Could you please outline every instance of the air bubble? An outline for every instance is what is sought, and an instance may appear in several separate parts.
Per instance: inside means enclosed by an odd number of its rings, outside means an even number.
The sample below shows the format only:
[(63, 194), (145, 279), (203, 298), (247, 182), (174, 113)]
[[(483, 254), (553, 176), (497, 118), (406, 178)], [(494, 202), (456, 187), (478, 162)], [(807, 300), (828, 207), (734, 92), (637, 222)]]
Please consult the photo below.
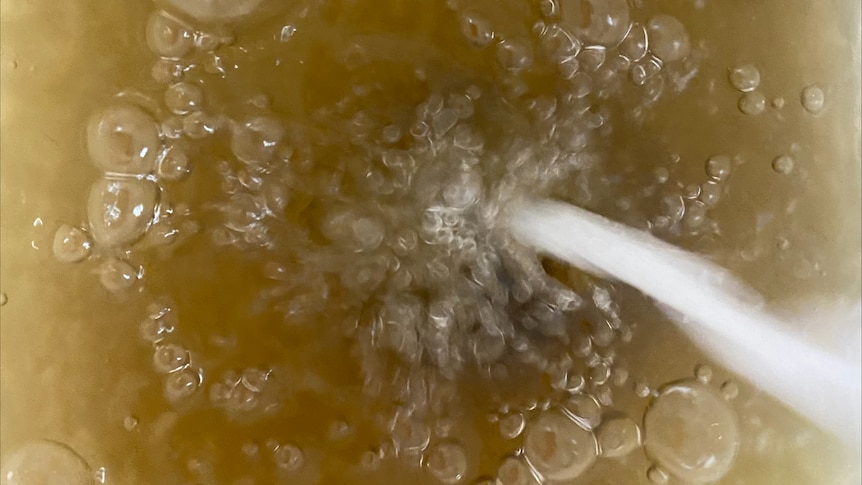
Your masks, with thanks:
[(726, 180), (731, 172), (733, 164), (731, 157), (724, 155), (716, 155), (711, 157), (706, 161), (705, 170), (707, 175), (714, 180), (720, 182)]
[(576, 424), (557, 410), (550, 410), (541, 413), (527, 428), (524, 440), (524, 453), (529, 462), (543, 477), (555, 481), (574, 480), (592, 466), (597, 457), (597, 444), (594, 435)]
[(218, 117), (209, 114), (202, 111), (194, 111), (184, 116), (182, 120), (184, 135), (191, 139), (197, 140), (205, 138), (213, 134), (219, 128), (221, 121)]
[(494, 38), (494, 32), (490, 23), (486, 20), (475, 13), (468, 12), (461, 15), (460, 23), (461, 31), (464, 36), (472, 46), (480, 48), (484, 47), (491, 43)]
[(631, 61), (639, 61), (648, 53), (648, 38), (646, 28), (641, 24), (632, 24), (631, 29), (619, 47), (619, 53)]
[(175, 402), (190, 397), (197, 391), (201, 384), (200, 375), (190, 369), (185, 369), (170, 374), (164, 378), (164, 390), (165, 398), (170, 402)]
[(656, 485), (663, 485), (669, 483), (669, 477), (665, 471), (661, 468), (657, 466), (651, 466), (647, 471), (647, 479), (652, 483)]
[(158, 127), (152, 118), (140, 108), (130, 105), (116, 105), (107, 108), (92, 117), (87, 127), (87, 143), (89, 156), (95, 165), (106, 172), (137, 174), (147, 174), (153, 170), (160, 142)]
[(789, 155), (784, 154), (777, 157), (773, 159), (772, 164), (772, 169), (777, 173), (784, 175), (790, 174), (793, 170), (795, 163), (794, 159)]
[(811, 85), (804, 88), (801, 93), (800, 98), (801, 103), (804, 109), (810, 113), (815, 114), (820, 112), (825, 107), (825, 94), (822, 88), (817, 85)]
[(592, 396), (580, 394), (570, 397), (566, 402), (562, 410), (573, 419), (581, 426), (589, 430), (595, 429), (601, 422), (602, 411), (600, 405)]
[(40, 441), (25, 445), (4, 458), (1, 473), (4, 483), (26, 485), (89, 485), (93, 483), (93, 473), (82, 457), (65, 444), (53, 441)]
[(54, 255), (59, 261), (71, 263), (79, 262), (85, 259), (90, 255), (91, 243), (86, 233), (80, 229), (63, 223), (58, 229), (55, 234), (53, 242), (53, 251)]
[(733, 399), (737, 397), (739, 393), (739, 386), (737, 382), (733, 380), (728, 380), (723, 383), (720, 388), (722, 393), (726, 399)]
[(502, 438), (509, 440), (517, 438), (523, 431), (526, 425), (526, 420), (521, 413), (517, 412), (503, 416), (499, 419), (498, 424)]
[(532, 53), (529, 45), (519, 41), (507, 41), (503, 40), (497, 46), (497, 58), (501, 67), (514, 73), (520, 72), (530, 67), (532, 63)]
[(753, 91), (759, 87), (760, 83), (760, 72), (753, 64), (743, 64), (730, 69), (728, 75), (728, 79), (731, 85), (732, 86), (739, 91), (745, 93)]
[(169, 110), (175, 114), (181, 115), (201, 109), (203, 102), (203, 90), (197, 85), (185, 82), (180, 82), (172, 85), (166, 90), (165, 97), (165, 103)]
[(606, 50), (602, 47), (592, 46), (588, 46), (581, 51), (577, 57), (581, 69), (586, 72), (594, 72), (605, 62), (606, 54)]
[(398, 453), (405, 454), (415, 454), (420, 453), (425, 450), (430, 441), (431, 435), (431, 430), (422, 420), (412, 417), (398, 417), (393, 425), (391, 435), (393, 445)]
[(157, 186), (147, 181), (110, 179), (102, 178), (93, 183), (90, 190), (87, 210), (91, 232), (97, 244), (111, 247), (124, 245), (135, 242), (142, 237), (152, 220), (158, 197)]
[(707, 384), (711, 381), (713, 373), (712, 368), (707, 365), (703, 364), (698, 364), (695, 368), (694, 374), (696, 379), (703, 384)]
[(497, 470), (496, 477), (496, 485), (539, 485), (539, 483), (533, 475), (528, 464), (520, 457), (511, 456), (504, 459)]
[(231, 134), (231, 148), (234, 155), (241, 161), (251, 164), (264, 164), (271, 159), (279, 143), (285, 135), (284, 129), (279, 121), (273, 118), (261, 116), (249, 119), (235, 126)]
[(604, 421), (598, 429), (596, 433), (596, 437), (602, 457), (613, 458), (625, 456), (639, 447), (641, 443), (641, 436), (640, 429), (636, 423), (628, 417), (623, 416), (619, 416)]
[(559, 4), (557, 0), (540, 0), (539, 5), (541, 14), (546, 18), (550, 18), (555, 17), (560, 14), (560, 9)]
[(461, 482), (468, 470), (468, 464), (466, 454), (462, 445), (456, 442), (450, 441), (445, 441), (436, 444), (429, 448), (424, 460), (428, 471), (432, 476), (442, 483), (447, 484), (455, 484)]
[(263, 391), (269, 378), (270, 372), (255, 368), (247, 368), (242, 374), (240, 381), (243, 386), (250, 391), (257, 393), (259, 393)]
[(123, 422), (123, 426), (125, 430), (130, 432), (136, 429), (139, 423), (139, 421), (136, 417), (132, 416), (126, 416)]
[(645, 447), (648, 455), (673, 475), (685, 481), (700, 483), (710, 483), (720, 480), (730, 469), (736, 456), (740, 439), (736, 414), (721, 394), (709, 387), (696, 382), (682, 382), (669, 385), (660, 390), (660, 394), (649, 406), (644, 417)]
[(702, 183), (699, 199), (706, 207), (714, 207), (718, 202), (720, 200), (722, 187), (719, 183), (713, 180)]
[(766, 98), (760, 91), (752, 91), (742, 95), (738, 102), (738, 108), (743, 114), (750, 115), (757, 115), (762, 113), (766, 107)]
[[(693, 202), (687, 206), (682, 222), (685, 227), (690, 230), (696, 230), (700, 228), (705, 224), (707, 217), (707, 209), (704, 203), (698, 200)], [(700, 187), (698, 187), (697, 194), (700, 195)]]
[(476, 203), (481, 196), (482, 190), (482, 181), (480, 176), (472, 171), (461, 171), (456, 174), (443, 189), (443, 197), (446, 203), (457, 209), (464, 209)]
[(149, 48), (157, 55), (169, 58), (180, 58), (189, 53), (194, 48), (194, 34), (191, 28), (163, 12), (156, 12), (151, 14), (148, 20), (146, 34), (146, 41)]
[(273, 460), (278, 467), (286, 471), (293, 472), (299, 470), (305, 462), (304, 455), (300, 449), (294, 445), (282, 444), (277, 447), (273, 452)]
[(671, 62), (685, 58), (690, 52), (690, 44), (688, 35), (685, 28), (679, 20), (671, 16), (662, 14), (651, 18), (647, 26), (649, 38), (650, 50), (660, 59), (664, 62)]
[(182, 369), (188, 366), (189, 362), (189, 351), (180, 344), (165, 344), (157, 345), (154, 351), (153, 360), (153, 364), (157, 372), (164, 374), (168, 374)]
[(630, 25), (629, 8), (626, 0), (574, 0), (562, 4), (562, 23), (567, 27), (579, 38), (589, 43), (598, 44), (610, 47), (618, 45), (628, 31)]
[(138, 278), (138, 272), (132, 265), (125, 261), (115, 258), (111, 258), (104, 261), (98, 268), (99, 279), (102, 286), (110, 292), (117, 293), (130, 289), (134, 285)]
[(574, 37), (567, 31), (558, 25), (550, 25), (543, 34), (542, 39), (542, 46), (553, 61), (559, 63), (569, 59), (575, 56), (580, 52), (581, 46), (580, 41)]
[(168, 146), (163, 151), (158, 161), (157, 176), (160, 181), (174, 182), (182, 180), (189, 175), (191, 168), (189, 157), (185, 149), (179, 146)]

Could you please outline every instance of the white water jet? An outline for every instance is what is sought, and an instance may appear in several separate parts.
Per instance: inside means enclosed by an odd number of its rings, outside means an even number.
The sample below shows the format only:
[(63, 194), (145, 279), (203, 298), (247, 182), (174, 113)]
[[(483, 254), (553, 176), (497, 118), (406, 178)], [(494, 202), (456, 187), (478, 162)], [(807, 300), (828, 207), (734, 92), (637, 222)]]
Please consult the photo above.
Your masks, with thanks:
[[(699, 345), (725, 366), (784, 403), (825, 430), (856, 446), (862, 442), (862, 368), (859, 357), (847, 359), (807, 341), (786, 323), (762, 308), (759, 297), (724, 269), (643, 232), (567, 204), (550, 201), (526, 201), (513, 207), (508, 223), (513, 234), (521, 242), (593, 273), (618, 279), (651, 297), (670, 314), (676, 324)], [(848, 338), (854, 338), (859, 331), (848, 327)]]

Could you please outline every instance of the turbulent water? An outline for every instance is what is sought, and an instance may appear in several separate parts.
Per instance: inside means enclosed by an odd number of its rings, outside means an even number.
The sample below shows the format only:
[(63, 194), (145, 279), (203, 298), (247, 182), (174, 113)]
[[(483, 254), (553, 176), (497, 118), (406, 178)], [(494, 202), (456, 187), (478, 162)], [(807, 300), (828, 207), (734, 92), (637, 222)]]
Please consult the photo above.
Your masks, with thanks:
[[(117, 74), (74, 128), (81, 189), (70, 196), (68, 211), (40, 214), (51, 235), (32, 247), (47, 250), (112, 319), (108, 340), (80, 344), (93, 358), (118, 359), (108, 378), (92, 375), (106, 402), (106, 412), (76, 410), (66, 431), (25, 432), (3, 451), (3, 476), (9, 483), (426, 483), (539, 484), (593, 482), (709, 483), (755, 475), (770, 483), (787, 483), (782, 460), (821, 447), (831, 459), (797, 471), (802, 483), (829, 468), (852, 478), (858, 469), (837, 464), (845, 452), (835, 443), (718, 367), (700, 364), (695, 372), (667, 378), (661, 359), (644, 359), (662, 342), (688, 349), (686, 338), (672, 334), (651, 302), (629, 287), (544, 257), (512, 237), (505, 222), (514, 204), (527, 198), (552, 198), (583, 206), (664, 240), (699, 249), (716, 248), (733, 228), (716, 217), (748, 161), (730, 147), (689, 163), (650, 125), (662, 106), (682, 101), (692, 83), (706, 76), (716, 90), (709, 43), (697, 34), (705, 6), (692, 5), (684, 15), (665, 10), (662, 3), (615, 0), (558, 0), (489, 2), (141, 0), (113, 20), (126, 26), (113, 49), (118, 63), (135, 53), (128, 72), (99, 65)], [(784, 116), (784, 98), (766, 99), (757, 65), (739, 62), (717, 78), (735, 100), (727, 109), (740, 116)], [(812, 83), (797, 86), (794, 106), (813, 117), (829, 111), (830, 91)], [(800, 181), (806, 173), (798, 149), (769, 157), (767, 176)], [(823, 256), (784, 246), (812, 279)], [(96, 335), (93, 307), (81, 310), (94, 323), (80, 334)], [(741, 258), (754, 262), (763, 251), (748, 248)], [(62, 371), (50, 371), (44, 382), (57, 382)], [(124, 435), (112, 447), (109, 433)], [(772, 413), (791, 425), (776, 426)]]

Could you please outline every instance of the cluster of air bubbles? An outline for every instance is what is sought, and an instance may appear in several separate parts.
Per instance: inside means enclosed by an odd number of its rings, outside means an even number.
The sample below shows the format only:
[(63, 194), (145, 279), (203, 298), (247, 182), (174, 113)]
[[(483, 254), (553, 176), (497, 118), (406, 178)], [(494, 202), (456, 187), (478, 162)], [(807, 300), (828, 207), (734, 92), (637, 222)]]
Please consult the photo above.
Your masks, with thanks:
[(179, 341), (176, 334), (177, 317), (175, 311), (171, 305), (163, 301), (158, 301), (148, 305), (145, 317), (138, 326), (142, 339), (152, 346), (152, 366), (157, 375), (162, 376), (163, 392), (166, 400), (173, 404), (178, 405), (186, 401), (198, 392), (203, 383), (203, 371), (193, 358), (192, 352)]
[(278, 411), (280, 403), (277, 391), (278, 387), (272, 376), (272, 371), (253, 367), (249, 367), (239, 372), (232, 370), (225, 371), (219, 380), (215, 381), (209, 386), (208, 393), (210, 402), (224, 411), (226, 415), (234, 419), (248, 421), (271, 415)]
[[(124, 92), (114, 98), (112, 102), (91, 117), (86, 128), (87, 152), (90, 160), (103, 174), (90, 185), (86, 208), (87, 224), (82, 227), (64, 223), (59, 226), (54, 236), (53, 254), (61, 262), (78, 262), (93, 258), (98, 261), (97, 274), (102, 285), (111, 292), (123, 292), (134, 288), (144, 275), (142, 268), (129, 261), (129, 249), (172, 245), (199, 231), (198, 223), (191, 219), (188, 205), (172, 205), (168, 199), (167, 186), (185, 179), (191, 171), (191, 160), (188, 141), (194, 138), (186, 132), (187, 140), (181, 139), (183, 132), (173, 133), (155, 120), (160, 112), (158, 104), (143, 96), (132, 92)], [(202, 102), (202, 90), (197, 86), (180, 83), (168, 88), (165, 103), (171, 112), (199, 113)]]
[[(241, 250), (263, 249), (263, 275), (268, 281), (250, 305), (253, 312), (273, 311), (293, 325), (310, 325), (331, 307), (331, 295), (338, 294), (339, 311), (350, 312), (350, 331), (366, 394), (392, 393), (400, 407), (384, 426), (389, 442), (362, 455), (363, 467), (377, 468), (384, 456), (406, 457), (442, 484), (462, 483), (475, 471), (477, 456), (438, 418), (454, 398), (453, 381), (468, 366), (485, 377), (504, 380), (515, 367), (537, 371), (551, 383), (551, 396), (518, 403), (494, 414), (499, 437), (521, 448), (498, 464), (495, 481), (512, 485), (575, 481), (600, 458), (623, 458), (644, 443), (661, 473), (676, 474), (690, 462), (662, 434), (664, 410), (675, 394), (665, 388), (652, 404), (643, 429), (629, 417), (612, 411), (618, 389), (629, 382), (628, 368), (615, 349), (632, 338), (633, 326), (622, 317), (614, 285), (593, 283), (571, 287), (550, 275), (535, 252), (516, 243), (495, 225), (511, 200), (562, 192), (576, 194), (577, 202), (590, 202), (603, 187), (590, 187), (592, 180), (607, 180), (596, 167), (604, 154), (601, 140), (612, 131), (617, 103), (636, 118), (670, 89), (681, 89), (696, 67), (688, 34), (678, 19), (662, 14), (635, 20), (626, 0), (540, 1), (542, 18), (529, 34), (507, 36), (477, 10), (461, 10), (456, 28), (478, 56), (486, 56), (498, 75), (494, 81), (436, 87), (407, 113), (359, 108), (362, 89), (310, 116), (323, 126), (338, 127), (338, 135), (294, 136), (291, 121), (277, 114), (264, 97), (253, 98), (229, 116), (213, 111), (201, 75), (227, 76), (219, 49), (235, 41), (225, 28), (200, 29), (250, 14), (260, 1), (166, 0), (147, 20), (146, 43), (158, 58), (151, 74), (165, 89), (161, 100), (141, 102), (123, 95), (93, 117), (87, 128), (88, 157), (103, 174), (91, 186), (85, 227), (62, 224), (54, 238), (55, 257), (70, 263), (98, 257), (101, 283), (114, 292), (132, 289), (144, 271), (129, 261), (129, 249), (165, 245), (199, 231), (188, 206), (169, 201), (174, 186), (189, 177), (198, 148), (217, 147), (218, 157), (206, 164), (218, 179), (220, 194), (203, 208), (218, 216), (208, 233), (214, 245)], [(162, 380), (165, 398), (177, 407), (198, 396), (236, 422), (254, 422), (281, 410), (284, 387), (273, 369), (261, 365), (208, 374), (205, 387), (200, 359), (178, 338), (176, 313), (169, 304), (152, 304), (140, 326), (141, 337), (152, 347), (152, 366)], [(706, 162), (706, 182), (672, 189), (667, 169), (655, 173), (655, 184), (636, 197), (659, 199), (660, 214), (650, 222), (656, 230), (696, 233), (708, 225), (707, 212), (717, 204), (734, 164), (732, 157), (717, 154)], [(279, 472), (301, 471), (308, 457), (298, 446), (273, 442), (266, 445)], [(563, 88), (557, 93), (541, 92), (531, 78), (545, 76)], [(349, 425), (336, 423), (328, 431), (334, 442), (350, 433)], [(632, 384), (641, 398), (654, 394), (644, 382)], [(487, 122), (505, 118), (506, 130)], [(617, 207), (637, 205), (639, 200), (629, 199)], [(242, 453), (258, 456), (256, 444)], [(627, 89), (637, 96), (615, 96)]]

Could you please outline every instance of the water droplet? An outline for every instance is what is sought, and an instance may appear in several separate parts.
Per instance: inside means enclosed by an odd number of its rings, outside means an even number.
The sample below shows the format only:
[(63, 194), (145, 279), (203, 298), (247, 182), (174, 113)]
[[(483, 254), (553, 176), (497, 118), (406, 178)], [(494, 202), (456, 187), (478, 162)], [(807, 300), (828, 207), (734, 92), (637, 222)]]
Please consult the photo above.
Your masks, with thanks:
[(496, 473), (497, 485), (540, 485), (536, 479), (531, 471), (529, 466), (522, 457), (511, 456), (504, 459), (498, 468)]
[(736, 456), (739, 445), (739, 432), (736, 414), (721, 394), (709, 387), (696, 382), (672, 383), (660, 390), (660, 394), (649, 406), (644, 417), (645, 447), (648, 455), (663, 468), (682, 480), (699, 483), (711, 483), (719, 480), (729, 471)]
[(811, 85), (804, 88), (801, 93), (800, 100), (802, 105), (805, 110), (813, 114), (819, 113), (824, 108), (825, 102), (825, 94), (822, 88), (817, 85)]
[(670, 62), (682, 59), (689, 55), (690, 51), (690, 43), (688, 35), (685, 28), (679, 20), (672, 16), (661, 14), (651, 18), (647, 26), (650, 49), (656, 57), (660, 59), (664, 62)]
[(476, 13), (468, 12), (461, 15), (460, 22), (461, 31), (465, 38), (474, 46), (479, 48), (484, 47), (491, 43), (494, 38), (494, 32), (490, 23)]
[(299, 470), (305, 462), (304, 455), (300, 449), (294, 445), (282, 444), (277, 447), (273, 452), (273, 460), (278, 467), (286, 471), (293, 472)]
[(743, 114), (750, 115), (756, 115), (760, 114), (765, 110), (766, 104), (766, 97), (759, 91), (752, 91), (742, 95), (738, 102), (738, 108)]
[(152, 220), (158, 197), (157, 185), (141, 180), (120, 180), (103, 178), (94, 182), (90, 189), (87, 210), (91, 232), (96, 243), (102, 245), (111, 247), (133, 243), (142, 237)]
[(106, 172), (137, 174), (147, 174), (153, 170), (159, 146), (159, 136), (158, 127), (151, 117), (140, 108), (130, 105), (116, 105), (104, 109), (91, 118), (87, 128), (87, 143), (89, 156), (95, 165)]
[(8, 302), (8, 296), (5, 292), (1, 292), (3, 293), (0, 293), (0, 306), (5, 306)]
[(177, 58), (182, 57), (189, 53), (194, 47), (194, 34), (191, 28), (175, 18), (164, 12), (154, 12), (149, 16), (146, 32), (146, 41), (149, 48), (157, 55), (169, 58)]
[(760, 74), (758, 69), (752, 64), (743, 64), (730, 69), (728, 73), (728, 79), (732, 87), (741, 92), (751, 92), (758, 88), (760, 84)]
[(1, 475), (5, 483), (28, 485), (91, 485), (93, 478), (93, 473), (83, 458), (65, 444), (52, 441), (40, 441), (25, 445), (4, 458)]
[(55, 234), (53, 242), (53, 249), (54, 255), (59, 261), (71, 263), (82, 261), (87, 258), (90, 254), (91, 243), (88, 236), (83, 230), (63, 223), (58, 229)]
[(625, 416), (617, 416), (610, 419), (604, 420), (596, 432), (596, 438), (599, 446), (600, 452), (603, 457), (619, 457), (624, 456), (630, 453), (640, 446), (641, 442), (641, 435), (639, 426), (632, 420)]
[(777, 173), (785, 175), (790, 174), (793, 170), (795, 163), (794, 159), (789, 155), (784, 154), (776, 157), (772, 162), (772, 169)]
[(540, 414), (537, 418), (528, 425), (524, 440), (524, 454), (534, 468), (544, 477), (554, 481), (573, 480), (590, 468), (597, 458), (597, 444), (594, 435), (581, 427), (557, 410), (550, 410)]
[(425, 459), (425, 464), (429, 473), (439, 481), (445, 484), (452, 484), (459, 483), (466, 475), (468, 468), (468, 464), (466, 454), (462, 445), (453, 441), (445, 441), (434, 445), (428, 450)]
[(628, 3), (624, 0), (577, 0), (565, 2), (561, 5), (561, 23), (578, 37), (589, 43), (598, 44), (610, 47), (617, 46), (629, 30), (630, 20)]
[(501, 435), (506, 439), (513, 439), (519, 436), (523, 431), (526, 424), (526, 420), (522, 414), (518, 412), (510, 414), (504, 416), (499, 419), (498, 424)]

